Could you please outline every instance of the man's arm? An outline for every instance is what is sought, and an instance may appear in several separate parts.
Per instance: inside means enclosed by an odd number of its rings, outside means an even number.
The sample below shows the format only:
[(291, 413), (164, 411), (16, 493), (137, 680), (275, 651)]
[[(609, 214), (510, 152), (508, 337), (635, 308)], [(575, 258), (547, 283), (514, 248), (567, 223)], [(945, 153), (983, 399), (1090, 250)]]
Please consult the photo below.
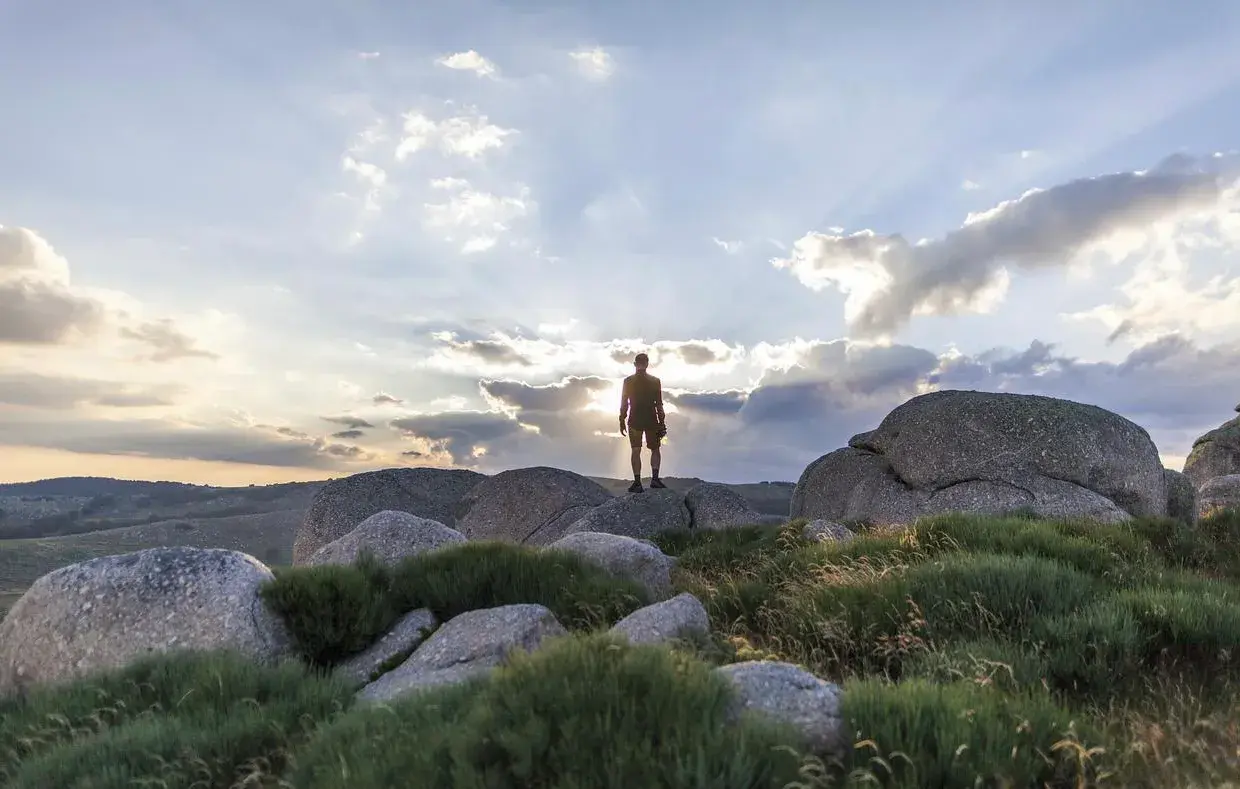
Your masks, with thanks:
[(630, 391), (627, 377), (622, 384), (621, 400), (620, 407), (619, 418), (621, 423), (625, 422), (629, 409)]
[(655, 406), (657, 421), (659, 425), (665, 424), (665, 417), (664, 408), (661, 385), (661, 380), (656, 379)]

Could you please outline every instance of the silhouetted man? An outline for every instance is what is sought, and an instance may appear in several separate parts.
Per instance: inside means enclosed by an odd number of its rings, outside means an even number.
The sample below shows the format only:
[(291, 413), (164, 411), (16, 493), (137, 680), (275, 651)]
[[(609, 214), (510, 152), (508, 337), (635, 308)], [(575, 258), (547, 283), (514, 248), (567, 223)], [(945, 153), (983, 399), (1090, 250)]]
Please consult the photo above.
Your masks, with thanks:
[(631, 465), (635, 480), (628, 490), (632, 493), (642, 492), (641, 475), (641, 443), (643, 434), (651, 454), (651, 488), (666, 488), (659, 478), (661, 456), (659, 443), (666, 434), (665, 418), (660, 380), (647, 372), (649, 361), (646, 353), (638, 353), (634, 360), (635, 373), (623, 380), (619, 420), (621, 434), (629, 436), (631, 451)]

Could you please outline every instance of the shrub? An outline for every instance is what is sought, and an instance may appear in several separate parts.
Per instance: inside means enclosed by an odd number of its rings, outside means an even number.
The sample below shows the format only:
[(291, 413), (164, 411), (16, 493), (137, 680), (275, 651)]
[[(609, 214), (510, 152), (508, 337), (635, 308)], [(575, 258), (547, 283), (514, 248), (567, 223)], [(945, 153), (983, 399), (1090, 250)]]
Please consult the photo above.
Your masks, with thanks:
[(324, 729), (299, 755), (290, 782), (297, 787), (361, 789), (405, 785), (467, 789), (501, 789), (537, 786), (546, 789), (701, 787), (746, 789), (783, 786), (796, 775), (797, 758), (779, 746), (796, 741), (791, 733), (746, 717), (729, 726), (730, 690), (725, 681), (695, 659), (656, 647), (629, 647), (602, 635), (559, 638), (531, 655), (521, 655), (487, 679), (460, 686), (434, 690), (381, 707), (360, 709)]
[(349, 702), (349, 690), (342, 682), (315, 676), (295, 662), (267, 668), (230, 653), (176, 653), (147, 658), (118, 671), (36, 690), (28, 696), (0, 702), (0, 784), (11, 787), (87, 787), (105, 789), (153, 783), (169, 786), (230, 787), (243, 772), (278, 775), (289, 749), (305, 736), (315, 721), (328, 719)]
[(301, 654), (313, 665), (330, 666), (365, 648), (386, 631), (404, 611), (397, 609), (391, 593), (392, 577), (388, 568), (370, 556), (363, 555), (355, 565), (322, 565), (278, 570), (274, 581), (264, 585), (261, 591), (262, 598), (286, 623)]
[(891, 787), (1046, 786), (1074, 787), (1079, 779), (1092, 780), (1100, 770), (1086, 758), (1086, 749), (1097, 743), (1100, 736), (1091, 726), (1074, 720), (1071, 714), (1043, 695), (1001, 692), (969, 682), (938, 684), (917, 680), (894, 683), (870, 679), (846, 683), (841, 710), (855, 732), (858, 741), (848, 767), (856, 771), (855, 784)]
[(615, 576), (580, 556), (565, 552), (544, 551), (495, 541), (463, 544), (407, 558), (390, 568), (367, 556), (348, 566), (297, 567), (281, 571), (263, 588), (263, 597), (288, 624), (300, 651), (313, 665), (330, 666), (370, 645), (402, 615), (418, 608), (427, 608), (442, 622), (467, 611), (519, 603), (535, 603), (547, 606), (567, 629), (583, 630), (607, 626), (648, 602), (648, 593), (635, 581)]

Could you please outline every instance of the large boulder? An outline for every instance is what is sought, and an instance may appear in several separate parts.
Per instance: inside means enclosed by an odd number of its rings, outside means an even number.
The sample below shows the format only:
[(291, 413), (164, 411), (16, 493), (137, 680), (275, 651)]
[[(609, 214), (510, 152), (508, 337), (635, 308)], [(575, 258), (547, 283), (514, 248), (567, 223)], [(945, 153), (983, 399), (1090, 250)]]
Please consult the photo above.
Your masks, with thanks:
[(1204, 434), (1195, 440), (1182, 471), (1199, 488), (1213, 478), (1230, 475), (1240, 474), (1240, 416), (1226, 422), (1219, 427)]
[(292, 642), (282, 620), (264, 606), (259, 588), (274, 577), (269, 568), (250, 555), (232, 550), (168, 547), (98, 558), (64, 567), (39, 578), (18, 600), (0, 626), (0, 696), (40, 683), (67, 680), (123, 666), (148, 654), (184, 650), (235, 650), (260, 662), (275, 662), (293, 653)]
[(293, 564), (303, 564), (321, 547), (349, 533), (368, 517), (384, 510), (401, 511), (455, 527), (455, 510), (464, 495), (486, 477), (475, 472), (464, 470), (429, 468), (391, 468), (357, 474), (331, 481), (316, 494), (296, 533), (293, 550)]
[(568, 551), (582, 557), (615, 575), (635, 580), (643, 586), (653, 600), (665, 599), (671, 595), (670, 571), (675, 561), (652, 544), (624, 535), (594, 532), (573, 532), (549, 545), (547, 549)]
[(670, 489), (655, 489), (645, 493), (615, 497), (589, 510), (567, 529), (567, 534), (582, 532), (609, 533), (640, 539), (652, 538), (663, 532), (690, 528), (691, 523), (689, 510), (682, 494)]
[(466, 542), (464, 535), (440, 522), (398, 511), (385, 510), (368, 517), (352, 531), (322, 547), (303, 563), (309, 566), (328, 564), (353, 564), (365, 551), (389, 566), (407, 557)]
[(718, 667), (715, 671), (731, 683), (734, 695), (732, 714), (738, 718), (741, 711), (746, 710), (790, 726), (802, 736), (811, 751), (818, 754), (841, 756), (847, 752), (847, 733), (841, 709), (842, 689), (837, 685), (827, 682), (792, 664), (773, 661), (745, 661)]
[(689, 593), (681, 593), (669, 599), (638, 609), (614, 624), (609, 632), (625, 638), (632, 644), (662, 644), (709, 635), (710, 623), (708, 613), (699, 599)]
[(1194, 523), (1197, 517), (1196, 506), (1197, 490), (1191, 479), (1182, 473), (1171, 469), (1165, 469), (1164, 474), (1167, 482), (1168, 496), (1168, 517), (1182, 521), (1188, 524)]
[(1197, 515), (1202, 518), (1207, 517), (1221, 510), (1234, 509), (1240, 509), (1240, 473), (1213, 478), (1206, 482), (1197, 492)]
[(1121, 416), (1094, 406), (1044, 396), (948, 390), (915, 397), (893, 410), (875, 430), (852, 437), (849, 446), (820, 457), (805, 469), (793, 492), (790, 516), (841, 521), (869, 521), (876, 524), (908, 522), (920, 516), (954, 511), (997, 514), (1025, 508), (1045, 517), (1081, 517), (1115, 523), (1136, 516), (1167, 516), (1167, 484), (1156, 447), (1144, 429)]
[(447, 621), (403, 663), (364, 687), (357, 696), (364, 701), (387, 701), (420, 689), (463, 682), (487, 673), (502, 664), (514, 650), (533, 651), (546, 639), (568, 633), (549, 609), (537, 604), (513, 604), (463, 613)]
[(594, 508), (611, 500), (613, 495), (596, 482), (576, 473), (549, 467), (529, 467), (502, 472), (479, 483), (462, 500), (458, 508), (457, 528), (471, 540), (491, 539), (530, 545), (546, 545), (564, 536), (569, 527)]
[(714, 530), (749, 525), (771, 520), (754, 509), (745, 498), (724, 484), (704, 482), (693, 487), (685, 494), (685, 502), (691, 515), (692, 528)]

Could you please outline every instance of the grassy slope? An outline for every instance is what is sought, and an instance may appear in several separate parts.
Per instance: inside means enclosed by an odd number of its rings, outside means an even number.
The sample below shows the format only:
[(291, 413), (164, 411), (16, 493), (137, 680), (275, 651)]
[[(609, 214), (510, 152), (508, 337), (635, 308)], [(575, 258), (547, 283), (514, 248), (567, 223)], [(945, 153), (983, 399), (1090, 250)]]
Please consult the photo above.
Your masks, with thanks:
[[(576, 633), (472, 685), (438, 690), (377, 709), (352, 708), (347, 690), (295, 666), (264, 670), (216, 656), (172, 657), (0, 706), (0, 786), (122, 787), (141, 777), (169, 786), (226, 786), (353, 787), (408, 785), (471, 787), (787, 787), (800, 774), (800, 786), (1036, 786), (1223, 787), (1240, 781), (1240, 512), (1189, 529), (1164, 520), (1118, 526), (1023, 519), (936, 517), (903, 532), (869, 533), (848, 544), (809, 545), (793, 525), (663, 537), (664, 549), (680, 557), (675, 583), (701, 596), (711, 614), (715, 638), (677, 650), (629, 649), (592, 634), (641, 602), (633, 587), (569, 556), (511, 546), (470, 544), (398, 566), (282, 570), (267, 596), (290, 620), (307, 657), (328, 665), (367, 643), (403, 610), (426, 605), (443, 614), (510, 602), (540, 602), (554, 609)], [(740, 732), (725, 727), (726, 691), (708, 671), (708, 664), (755, 657), (787, 659), (844, 685), (844, 714), (855, 749), (834, 773), (813, 756), (771, 746), (794, 743), (789, 733), (746, 719)]]

